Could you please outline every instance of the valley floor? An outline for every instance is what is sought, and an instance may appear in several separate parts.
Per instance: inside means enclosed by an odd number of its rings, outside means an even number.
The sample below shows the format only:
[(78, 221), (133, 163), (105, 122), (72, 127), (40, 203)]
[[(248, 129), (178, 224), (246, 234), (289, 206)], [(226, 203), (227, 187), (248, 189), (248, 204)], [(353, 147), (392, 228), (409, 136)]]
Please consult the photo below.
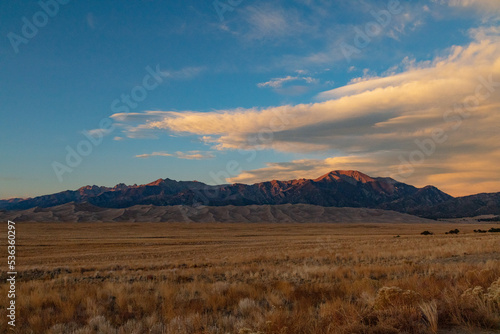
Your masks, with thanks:
[[(474, 233), (475, 228), (486, 230), (499, 224), (272, 224), (72, 223), (17, 223), (16, 228), (17, 256), (17, 333), (85, 334), (90, 333), (421, 333), (498, 333), (500, 328), (500, 233)], [(0, 299), (0, 333), (12, 332), (6, 322), (6, 297)], [(7, 260), (6, 224), (1, 225), (0, 258)], [(7, 296), (6, 273), (2, 265), (0, 295)], [(444, 234), (457, 227), (459, 234)], [(419, 235), (424, 230), (432, 231), (434, 235)]]

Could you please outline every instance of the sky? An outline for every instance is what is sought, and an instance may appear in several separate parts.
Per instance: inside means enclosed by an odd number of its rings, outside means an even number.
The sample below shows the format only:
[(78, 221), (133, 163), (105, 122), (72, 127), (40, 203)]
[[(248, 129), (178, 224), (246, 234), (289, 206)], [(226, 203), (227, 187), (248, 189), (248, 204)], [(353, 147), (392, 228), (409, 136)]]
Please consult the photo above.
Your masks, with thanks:
[(358, 170), (372, 176), (390, 177), (419, 187), (433, 185), (454, 196), (500, 191), (500, 0), (331, 0), (297, 0), (257, 1), (249, 0), (167, 1), (145, 0), (96, 1), (54, 0), (29, 1), (3, 0), (0, 9), (0, 198), (31, 197), (89, 185), (142, 184), (161, 178), (202, 181), (209, 184), (252, 183), (275, 179), (316, 178), (335, 169)]

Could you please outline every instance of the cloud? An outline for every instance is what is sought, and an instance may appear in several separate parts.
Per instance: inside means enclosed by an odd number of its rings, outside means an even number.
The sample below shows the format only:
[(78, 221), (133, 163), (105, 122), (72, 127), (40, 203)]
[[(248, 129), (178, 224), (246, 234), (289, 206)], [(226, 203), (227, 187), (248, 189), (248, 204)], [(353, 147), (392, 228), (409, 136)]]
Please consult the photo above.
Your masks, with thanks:
[(92, 137), (102, 137), (107, 135), (111, 133), (112, 132), (110, 129), (96, 128), (98, 129), (93, 129), (85, 131), (83, 132)]
[[(385, 14), (377, 15), (394, 7), (387, 5), (392, 1), (384, 1), (366, 0), (353, 2), (316, 0), (308, 1), (297, 0), (293, 1), (264, 2), (258, 1), (248, 5), (242, 4), (235, 9), (238, 15), (231, 16), (218, 28), (226, 34), (230, 34), (240, 42), (244, 48), (252, 52), (264, 45), (266, 62), (258, 65), (259, 70), (282, 69), (292, 71), (298, 68), (310, 70), (316, 69), (322, 66), (333, 66), (338, 67), (339, 63), (345, 64), (346, 60), (340, 46), (342, 42), (354, 45), (358, 29), (364, 31), (368, 22), (373, 25), (382, 20), (384, 28), (371, 39), (370, 51), (362, 49), (362, 53), (355, 55), (351, 58), (367, 58), (382, 57), (386, 60), (390, 55), (380, 52), (381, 47), (375, 47), (378, 43), (389, 42), (389, 38), (397, 39), (412, 32), (419, 26), (425, 23), (424, 18), (430, 15), (425, 13), (422, 5), (411, 2), (400, 1), (400, 5), (395, 7), (403, 11), (394, 10), (395, 14), (390, 16), (387, 26), (385, 22)], [(278, 55), (276, 47), (285, 47)]]
[(306, 25), (302, 20), (300, 14), (295, 10), (274, 5), (262, 3), (260, 6), (248, 6), (242, 9), (242, 13), (240, 15), (245, 18), (245, 25), (246, 27), (244, 35), (245, 38), (251, 40), (275, 40), (286, 36), (290, 36), (308, 29)]
[(160, 152), (155, 152), (148, 154), (143, 154), (134, 156), (137, 158), (141, 158), (162, 157), (175, 157), (180, 159), (195, 160), (203, 160), (215, 158), (215, 155), (211, 152), (194, 151), (182, 152), (178, 151), (174, 153)]
[(167, 113), (163, 111), (148, 111), (146, 112), (138, 112), (120, 113), (116, 113), (109, 117), (113, 119), (113, 120), (119, 123), (132, 123), (136, 122), (140, 123), (142, 122), (149, 121), (157, 119), (158, 120), (163, 118)]
[(154, 153), (146, 154), (137, 155), (134, 157), (139, 158), (147, 158), (159, 156), (164, 157), (170, 157), (174, 155), (164, 152), (152, 152)]
[(161, 74), (163, 77), (173, 79), (190, 79), (197, 76), (203, 72), (206, 71), (207, 68), (203, 66), (199, 66), (201, 67), (186, 67), (179, 70), (162, 71)]
[(258, 83), (257, 86), (261, 88), (267, 87), (276, 88), (281, 88), (285, 82), (302, 80), (306, 82), (308, 84), (317, 84), (320, 80), (310, 77), (286, 76), (288, 77), (278, 78), (274, 78), (267, 82), (262, 83)]
[(482, 16), (483, 22), (500, 20), (500, 2), (496, 0), (432, 0), (432, 1), (442, 5), (446, 5), (460, 9), (464, 9), (468, 11), (473, 10), (477, 11)]
[[(410, 183), (431, 182), (455, 194), (472, 189), (475, 183), (491, 190), (498, 185), (494, 182), (488, 183), (490, 176), (500, 180), (497, 167), (500, 163), (500, 133), (498, 129), (500, 122), (500, 28), (476, 28), (469, 32), (474, 39), (469, 45), (452, 47), (443, 55), (431, 61), (419, 62), (404, 60), (397, 70), (392, 70), (384, 76), (374, 76), (353, 80), (351, 84), (321, 93), (317, 96), (318, 102), (265, 108), (222, 110), (207, 112), (185, 111), (147, 112), (132, 117), (141, 120), (141, 124), (130, 125), (129, 131), (163, 131), (178, 135), (194, 135), (217, 150), (239, 149), (248, 150), (272, 149), (277, 151), (300, 153), (316, 151), (336, 156), (336, 164), (340, 161), (345, 164), (355, 158), (359, 169), (372, 170)], [(291, 164), (287, 175), (280, 165), (271, 165), (258, 173), (269, 172), (292, 176), (295, 164)], [(480, 161), (465, 179), (464, 161)], [(232, 180), (252, 180), (252, 172), (247, 172)], [(320, 174), (335, 165), (328, 160)], [(451, 175), (456, 176), (455, 183), (449, 181)], [(294, 172), (301, 174), (300, 168)]]
[(176, 157), (180, 159), (198, 160), (202, 160), (215, 158), (214, 154), (210, 152), (190, 151), (188, 152), (176, 152)]
[(484, 10), (495, 10), (500, 12), (500, 3), (496, 0), (448, 0), (448, 5), (452, 7), (460, 7), (471, 8), (469, 7), (478, 8)]
[[(313, 53), (288, 55), (279, 60), (280, 64), (287, 66), (321, 66), (335, 64), (346, 64), (352, 60), (363, 58), (372, 60), (376, 57), (391, 57), (386, 52), (381, 53), (380, 43), (385, 43), (389, 38), (398, 41), (403, 37), (409, 38), (409, 35), (425, 24), (425, 19), (428, 15), (421, 5), (410, 2), (401, 1), (395, 6), (388, 4), (393, 2), (362, 1), (354, 6), (347, 3), (343, 4), (335, 3), (335, 6), (340, 6), (340, 11), (338, 8), (330, 13), (324, 14), (318, 25), (314, 31), (315, 36), (320, 36), (324, 47), (315, 47)], [(341, 23), (345, 21), (336, 16), (335, 12), (342, 12), (344, 16), (355, 15), (360, 19), (356, 24)], [(318, 10), (324, 12), (325, 2), (321, 2)], [(377, 26), (374, 33), (366, 33)], [(316, 12), (313, 20), (317, 20), (318, 13)], [(360, 36), (364, 36), (360, 41)]]
[[(169, 113), (162, 111), (148, 111), (146, 112), (141, 112), (115, 113), (109, 117), (115, 121), (115, 126), (123, 132), (126, 138), (137, 139), (158, 139), (158, 131), (153, 131), (148, 125), (150, 122), (163, 119)], [(125, 138), (118, 135), (115, 140), (122, 140)]]
[(258, 83), (257, 86), (261, 88), (265, 87), (280, 88), (282, 87), (283, 83), (290, 81), (294, 81), (299, 79), (299, 77), (293, 76), (295, 77), (289, 76), (282, 78), (274, 78), (267, 82), (262, 83)]
[(96, 22), (94, 14), (92, 12), (88, 12), (90, 13), (87, 13), (86, 20), (88, 26), (93, 30), (96, 28)]

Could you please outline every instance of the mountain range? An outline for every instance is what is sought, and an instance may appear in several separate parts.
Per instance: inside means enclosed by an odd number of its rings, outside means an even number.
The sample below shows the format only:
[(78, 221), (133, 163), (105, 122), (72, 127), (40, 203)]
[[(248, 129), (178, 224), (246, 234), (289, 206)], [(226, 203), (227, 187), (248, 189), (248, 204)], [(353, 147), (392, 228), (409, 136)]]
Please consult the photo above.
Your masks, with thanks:
[(220, 185), (214, 186), (195, 181), (177, 181), (169, 179), (159, 179), (148, 184), (128, 186), (120, 183), (114, 187), (88, 186), (73, 191), (69, 190), (49, 195), (25, 199), (0, 200), (0, 210), (13, 210), (48, 209), (70, 203), (77, 205), (85, 204), (93, 208), (123, 209), (139, 205), (196, 207), (201, 206), (215, 207), (232, 206), (271, 206), (291, 204), (304, 204), (322, 207), (345, 207), (390, 210), (431, 219), (467, 217), (490, 214), (500, 214), (500, 193), (482, 194), (455, 198), (432, 186), (418, 188), (387, 177), (372, 177), (357, 171), (333, 171), (316, 179), (300, 179), (285, 181), (274, 180), (250, 185), (242, 184)]

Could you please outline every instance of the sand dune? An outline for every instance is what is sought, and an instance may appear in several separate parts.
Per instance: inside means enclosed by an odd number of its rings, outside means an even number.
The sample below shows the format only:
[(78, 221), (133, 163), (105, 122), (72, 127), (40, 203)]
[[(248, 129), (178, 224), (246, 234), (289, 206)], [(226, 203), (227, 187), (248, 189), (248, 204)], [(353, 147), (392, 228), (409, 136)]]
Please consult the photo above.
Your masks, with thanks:
[(428, 223), (432, 221), (418, 217), (393, 211), (377, 209), (324, 207), (305, 204), (266, 205), (234, 206), (207, 206), (203, 207), (138, 205), (123, 209), (106, 209), (87, 204), (68, 203), (63, 205), (47, 208), (36, 208), (20, 211), (0, 211), (0, 219), (5, 220), (9, 219), (18, 222), (26, 221), (43, 222), (174, 222), (218, 222), (222, 223), (245, 222), (249, 223), (268, 222), (283, 223), (287, 222), (306, 223), (354, 223), (358, 222), (369, 223)]

